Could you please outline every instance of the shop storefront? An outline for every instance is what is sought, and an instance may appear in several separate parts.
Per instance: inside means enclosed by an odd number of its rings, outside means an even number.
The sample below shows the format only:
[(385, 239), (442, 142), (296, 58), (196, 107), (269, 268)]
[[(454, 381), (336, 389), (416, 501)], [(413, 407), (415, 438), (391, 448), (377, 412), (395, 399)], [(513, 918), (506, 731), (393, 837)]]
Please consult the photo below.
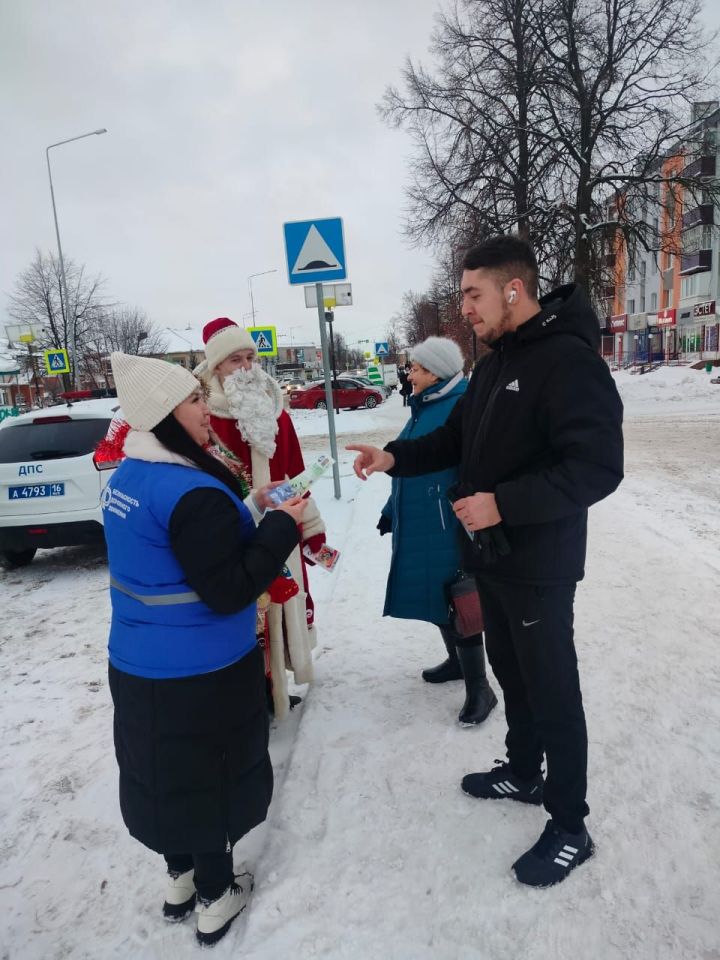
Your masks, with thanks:
[(676, 359), (678, 350), (676, 333), (677, 313), (675, 307), (658, 311), (656, 321), (658, 336), (652, 338), (650, 355), (652, 361), (666, 362)]
[(612, 337), (612, 342), (613, 352), (612, 357), (613, 361), (616, 365), (621, 366), (631, 362), (628, 339), (627, 326), (628, 314), (623, 314), (609, 317), (609, 330)]
[(628, 315), (627, 326), (629, 337), (630, 361), (633, 365), (647, 362), (648, 358), (648, 316), (646, 312)]
[(689, 307), (683, 307), (679, 312), (679, 321), (677, 330), (678, 340), (678, 349), (684, 360), (690, 361), (702, 359), (717, 359), (719, 348), (718, 344), (720, 337), (719, 320), (716, 310), (716, 300), (695, 304)]

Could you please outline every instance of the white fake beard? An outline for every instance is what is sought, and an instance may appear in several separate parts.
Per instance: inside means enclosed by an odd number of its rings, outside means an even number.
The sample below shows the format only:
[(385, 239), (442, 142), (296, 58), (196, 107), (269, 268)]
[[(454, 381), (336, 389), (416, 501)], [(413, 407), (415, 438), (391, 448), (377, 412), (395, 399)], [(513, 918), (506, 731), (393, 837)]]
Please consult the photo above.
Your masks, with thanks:
[(223, 388), (228, 404), (229, 411), (236, 421), (243, 440), (253, 448), (258, 450), (269, 459), (274, 455), (276, 448), (275, 438), (278, 428), (274, 401), (266, 386), (267, 375), (259, 366), (254, 366), (249, 370), (239, 368), (227, 376), (223, 383)]

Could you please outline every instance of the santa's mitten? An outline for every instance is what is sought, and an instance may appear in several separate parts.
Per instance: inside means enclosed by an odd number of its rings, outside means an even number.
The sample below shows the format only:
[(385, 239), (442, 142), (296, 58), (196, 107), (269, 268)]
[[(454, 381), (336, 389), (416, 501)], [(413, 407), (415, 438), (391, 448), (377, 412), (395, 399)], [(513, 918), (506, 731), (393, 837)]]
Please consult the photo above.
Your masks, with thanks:
[(299, 586), (292, 576), (287, 566), (284, 566), (281, 573), (269, 586), (268, 591), (272, 603), (283, 604), (299, 593)]
[(305, 548), (309, 548), (312, 553), (317, 553), (326, 542), (326, 537), (325, 533), (318, 533), (303, 541), (302, 545), (303, 551), (303, 556), (306, 563), (310, 565), (315, 565), (313, 560), (306, 556), (304, 552)]

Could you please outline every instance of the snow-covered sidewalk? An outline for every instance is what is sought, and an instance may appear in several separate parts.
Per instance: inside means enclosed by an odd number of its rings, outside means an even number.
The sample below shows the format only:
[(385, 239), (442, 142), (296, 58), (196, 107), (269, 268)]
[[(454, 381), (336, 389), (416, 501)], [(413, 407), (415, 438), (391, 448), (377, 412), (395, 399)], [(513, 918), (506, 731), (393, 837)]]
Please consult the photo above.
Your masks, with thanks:
[[(615, 496), (592, 509), (587, 580), (579, 588), (576, 612), (577, 642), (589, 727), (591, 829), (598, 855), (556, 889), (532, 891), (514, 882), (509, 864), (536, 839), (545, 822), (542, 809), (471, 800), (458, 789), (461, 775), (503, 756), (504, 724), (500, 709), (479, 729), (461, 729), (454, 723), (462, 698), (459, 682), (438, 687), (421, 682), (420, 669), (442, 658), (442, 646), (432, 626), (380, 617), (390, 545), (374, 528), (390, 482), (382, 476), (363, 484), (352, 476), (350, 454), (341, 455), (343, 499), (334, 502), (330, 477), (319, 482), (317, 492), (333, 544), (343, 552), (336, 572), (312, 571), (320, 637), (315, 684), (289, 722), (275, 729), (276, 791), (269, 821), (236, 847), (236, 860), (254, 870), (257, 886), (248, 911), (212, 955), (257, 960), (329, 958), (333, 960), (578, 960), (707, 960), (720, 956), (717, 892), (720, 816), (716, 787), (720, 770), (720, 655), (718, 651), (720, 532), (716, 509), (720, 470), (718, 445), (720, 390), (696, 379), (682, 386), (683, 371), (661, 372), (619, 380), (628, 409), (628, 477)], [(106, 569), (99, 551), (47, 551), (29, 570), (0, 574), (3, 691), (0, 746), (2, 841), (0, 852), (1, 958), (197, 958), (191, 924), (168, 928), (161, 922), (162, 866), (157, 857), (126, 836), (117, 807), (110, 704), (105, 675)], [(396, 435), (407, 413), (395, 396), (376, 410), (340, 415), (341, 435), (347, 425), (376, 441)], [(323, 448), (324, 421), (313, 411), (302, 419), (308, 449)], [(666, 414), (679, 424), (668, 443)]]

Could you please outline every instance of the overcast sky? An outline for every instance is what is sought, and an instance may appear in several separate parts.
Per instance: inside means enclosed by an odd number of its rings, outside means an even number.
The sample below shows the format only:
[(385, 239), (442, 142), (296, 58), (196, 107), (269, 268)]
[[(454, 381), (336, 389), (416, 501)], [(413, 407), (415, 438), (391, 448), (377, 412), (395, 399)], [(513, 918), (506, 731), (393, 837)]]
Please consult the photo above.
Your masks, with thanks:
[[(358, 0), (354, 2), (259, 0), (125, 0), (120, 4), (94, 0), (0, 0), (0, 100), (2, 120), (0, 242), (0, 326), (6, 319), (6, 294), (37, 248), (56, 251), (45, 156), (46, 145), (105, 126), (109, 133), (56, 148), (50, 153), (64, 254), (106, 277), (108, 296), (143, 308), (158, 326), (201, 328), (207, 320), (222, 314), (249, 325), (248, 275), (274, 269), (278, 272), (252, 280), (257, 324), (274, 324), (289, 339), (317, 339), (317, 313), (305, 308), (302, 288), (288, 285), (282, 230), (285, 221), (342, 216), (355, 306), (336, 310), (337, 328), (349, 340), (382, 338), (405, 290), (425, 288), (433, 269), (432, 251), (409, 248), (401, 231), (410, 142), (405, 132), (387, 129), (375, 109), (387, 83), (397, 83), (405, 55), (431, 63), (427, 50), (438, 0)], [(706, 19), (720, 26), (716, 9)]]

